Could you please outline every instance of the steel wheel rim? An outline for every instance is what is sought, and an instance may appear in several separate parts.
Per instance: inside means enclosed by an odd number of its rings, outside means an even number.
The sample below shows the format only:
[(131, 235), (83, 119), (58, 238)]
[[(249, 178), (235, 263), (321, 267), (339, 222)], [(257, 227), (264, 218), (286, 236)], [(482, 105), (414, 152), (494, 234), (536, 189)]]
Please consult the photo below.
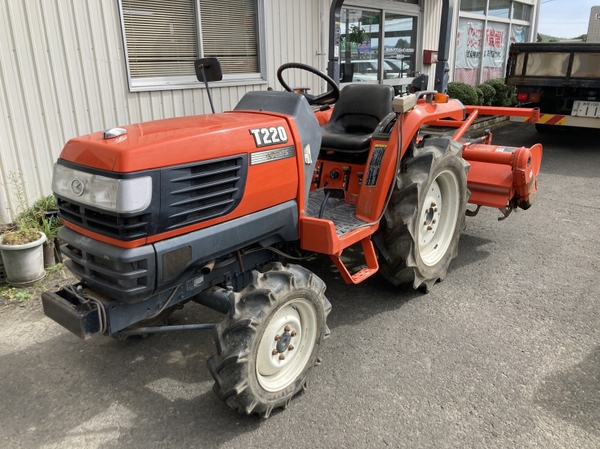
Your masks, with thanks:
[(418, 234), (418, 246), (421, 259), (426, 266), (434, 266), (443, 258), (453, 238), (457, 222), (459, 207), (459, 183), (455, 174), (448, 169), (440, 173), (431, 184), (428, 189), (419, 219)]
[(256, 372), (259, 384), (267, 391), (274, 392), (282, 390), (291, 385), (304, 370), (309, 362), (316, 343), (318, 326), (316, 310), (310, 301), (303, 298), (298, 298), (289, 302), (275, 312), (265, 329), (259, 343), (256, 366)]

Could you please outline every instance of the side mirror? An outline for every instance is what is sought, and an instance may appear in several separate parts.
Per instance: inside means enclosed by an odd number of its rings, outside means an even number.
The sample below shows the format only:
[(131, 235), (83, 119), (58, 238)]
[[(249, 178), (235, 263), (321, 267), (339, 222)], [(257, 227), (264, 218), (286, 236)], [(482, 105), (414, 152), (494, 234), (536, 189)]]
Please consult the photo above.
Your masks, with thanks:
[(216, 58), (201, 58), (196, 60), (194, 64), (196, 75), (198, 81), (207, 83), (208, 82), (218, 81), (222, 80), (222, 71), (219, 60)]

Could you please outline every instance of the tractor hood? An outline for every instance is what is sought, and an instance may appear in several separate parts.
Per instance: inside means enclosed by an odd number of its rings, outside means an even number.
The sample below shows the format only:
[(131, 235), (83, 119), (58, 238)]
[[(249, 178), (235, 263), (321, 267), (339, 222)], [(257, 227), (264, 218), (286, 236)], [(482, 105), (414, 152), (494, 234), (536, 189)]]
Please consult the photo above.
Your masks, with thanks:
[[(264, 130), (283, 129), (280, 134), (285, 135), (287, 144), (293, 144), (293, 135), (285, 118), (275, 114), (260, 112), (233, 112), (166, 119), (124, 126), (126, 133), (117, 137), (105, 139), (102, 131), (74, 138), (68, 141), (61, 153), (61, 159), (77, 164), (101, 170), (125, 173), (183, 164), (255, 151), (261, 142), (257, 138), (257, 133)], [(275, 132), (272, 144), (284, 143)]]

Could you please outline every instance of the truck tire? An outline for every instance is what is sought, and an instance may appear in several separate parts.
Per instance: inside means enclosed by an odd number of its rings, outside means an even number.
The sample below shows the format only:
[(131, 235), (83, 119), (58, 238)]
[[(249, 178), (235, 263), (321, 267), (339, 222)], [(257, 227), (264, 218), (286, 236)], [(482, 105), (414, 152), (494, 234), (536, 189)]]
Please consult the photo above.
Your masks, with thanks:
[(463, 145), (448, 139), (437, 138), (425, 140), (420, 148), (414, 148), (412, 156), (402, 163), (400, 176), (374, 239), (380, 254), (380, 273), (395, 285), (410, 286), (428, 292), (435, 282), (444, 279), (451, 261), (457, 254), (458, 243), (461, 231), (465, 228), (465, 214), (469, 192), (467, 188), (466, 175), (470, 166), (462, 157)]
[(209, 370), (215, 381), (213, 391), (232, 408), (243, 414), (256, 413), (267, 419), (274, 409), (288, 406), (293, 396), (306, 387), (306, 377), (318, 360), (318, 353), (323, 340), (330, 333), (325, 322), (332, 306), (324, 295), (326, 287), (323, 281), (308, 270), (298, 265), (283, 266), (279, 262), (265, 273), (253, 272), (253, 281), (239, 293), (232, 293), (230, 312), (223, 321), (215, 326), (214, 333), (218, 353), (207, 360)]

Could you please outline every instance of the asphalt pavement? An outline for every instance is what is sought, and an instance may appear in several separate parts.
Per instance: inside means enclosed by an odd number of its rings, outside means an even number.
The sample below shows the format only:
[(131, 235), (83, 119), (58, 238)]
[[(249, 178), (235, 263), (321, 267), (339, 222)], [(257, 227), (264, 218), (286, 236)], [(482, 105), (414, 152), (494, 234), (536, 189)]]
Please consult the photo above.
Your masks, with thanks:
[[(106, 337), (83, 342), (42, 315), (40, 304), (25, 308), (13, 307), (0, 313), (0, 447), (5, 448), (235, 448), (368, 448), (391, 447), (418, 448), (600, 448), (600, 306), (599, 302), (600, 198), (600, 132), (576, 130), (557, 134), (537, 134), (531, 124), (512, 124), (494, 130), (494, 143), (517, 146), (542, 142), (544, 151), (539, 194), (533, 207), (499, 222), (497, 210), (482, 210), (476, 218), (470, 218), (447, 277), (427, 294), (395, 289), (377, 275), (358, 286), (347, 286), (324, 257), (307, 266), (324, 279), (333, 309), (328, 319), (332, 337), (323, 344), (323, 363), (311, 372), (308, 390), (294, 399), (287, 410), (274, 412), (269, 420), (241, 416), (225, 407), (212, 392), (212, 381), (204, 361), (215, 351), (210, 331), (191, 331), (118, 341)], [(175, 324), (217, 320), (219, 315), (194, 304), (174, 314)]]

